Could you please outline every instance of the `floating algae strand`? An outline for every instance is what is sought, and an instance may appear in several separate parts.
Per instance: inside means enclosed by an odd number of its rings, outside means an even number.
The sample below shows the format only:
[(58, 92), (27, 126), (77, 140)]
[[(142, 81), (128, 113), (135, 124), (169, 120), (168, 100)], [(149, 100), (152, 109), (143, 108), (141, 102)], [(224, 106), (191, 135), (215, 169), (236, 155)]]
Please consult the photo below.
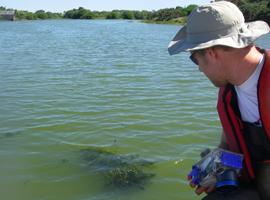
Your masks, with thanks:
[(135, 187), (139, 188), (144, 189), (144, 187), (154, 175), (154, 173), (149, 172), (149, 168), (153, 165), (153, 162), (148, 161), (141, 159), (136, 155), (118, 155), (100, 148), (89, 148), (81, 150), (82, 158), (86, 161), (90, 168), (95, 173), (101, 174), (104, 178), (106, 186), (114, 187), (118, 189)]

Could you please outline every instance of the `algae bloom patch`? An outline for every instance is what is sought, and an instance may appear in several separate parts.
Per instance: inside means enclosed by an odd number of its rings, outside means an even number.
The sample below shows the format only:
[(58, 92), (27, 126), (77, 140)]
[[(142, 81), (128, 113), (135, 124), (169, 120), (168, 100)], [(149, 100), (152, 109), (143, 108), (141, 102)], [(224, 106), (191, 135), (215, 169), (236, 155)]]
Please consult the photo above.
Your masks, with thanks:
[(150, 171), (154, 163), (140, 158), (136, 155), (122, 155), (116, 154), (100, 148), (90, 148), (86, 149), (80, 150), (82, 158), (87, 162), (87, 164), (93, 172), (99, 174), (103, 176), (105, 185), (110, 187), (119, 188), (119, 189), (136, 187), (139, 188), (144, 189), (145, 186), (155, 174)]

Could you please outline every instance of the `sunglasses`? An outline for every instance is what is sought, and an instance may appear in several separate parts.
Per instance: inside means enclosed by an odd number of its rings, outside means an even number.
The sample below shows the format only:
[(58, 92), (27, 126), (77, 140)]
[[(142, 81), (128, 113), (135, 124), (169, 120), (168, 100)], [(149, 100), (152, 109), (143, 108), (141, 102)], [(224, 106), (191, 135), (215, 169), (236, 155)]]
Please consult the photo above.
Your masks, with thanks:
[(194, 64), (199, 65), (198, 61), (195, 57), (196, 52), (197, 53), (204, 54), (204, 50), (206, 49), (200, 49), (202, 50), (198, 50), (191, 52), (190, 59)]
[(196, 52), (195, 51), (191, 53), (190, 57), (189, 57), (192, 62), (197, 65), (198, 65), (198, 60), (194, 57), (196, 56), (194, 56)]

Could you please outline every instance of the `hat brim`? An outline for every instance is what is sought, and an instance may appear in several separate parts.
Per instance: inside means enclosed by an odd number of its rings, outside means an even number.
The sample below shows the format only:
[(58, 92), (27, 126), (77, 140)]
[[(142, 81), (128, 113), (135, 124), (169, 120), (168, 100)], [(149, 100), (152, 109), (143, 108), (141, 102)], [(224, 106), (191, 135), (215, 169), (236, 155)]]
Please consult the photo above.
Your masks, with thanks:
[(252, 22), (246, 23), (244, 24), (246, 25), (244, 29), (238, 30), (238, 32), (230, 34), (230, 35), (219, 37), (221, 38), (212, 38), (205, 41), (200, 42), (196, 42), (194, 43), (188, 39), (186, 28), (186, 26), (182, 27), (178, 32), (170, 43), (168, 47), (168, 51), (170, 55), (178, 54), (179, 53), (183, 51), (191, 51), (208, 48), (214, 46), (218, 45), (222, 45), (231, 47), (236, 48), (242, 48), (247, 46), (252, 43), (261, 36), (265, 34), (269, 33), (269, 27), (267, 23), (263, 21), (256, 21)]

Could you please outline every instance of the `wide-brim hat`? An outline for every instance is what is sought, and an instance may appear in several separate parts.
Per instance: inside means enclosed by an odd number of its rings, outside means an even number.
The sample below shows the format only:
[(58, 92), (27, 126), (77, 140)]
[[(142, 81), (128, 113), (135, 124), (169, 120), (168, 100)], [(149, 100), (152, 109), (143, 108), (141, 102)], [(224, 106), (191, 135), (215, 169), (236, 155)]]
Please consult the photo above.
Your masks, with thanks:
[(189, 16), (186, 25), (181, 28), (170, 43), (168, 47), (169, 54), (171, 55), (179, 53), (183, 51), (191, 51), (208, 48), (214, 46), (218, 45), (222, 45), (231, 47), (236, 48), (242, 48), (247, 46), (251, 44), (258, 38), (263, 35), (268, 33), (270, 29), (267, 23), (263, 21), (257, 21), (246, 23), (244, 17), (242, 13), (237, 6), (232, 3), (225, 1), (218, 1), (206, 5), (200, 6), (193, 10)]

